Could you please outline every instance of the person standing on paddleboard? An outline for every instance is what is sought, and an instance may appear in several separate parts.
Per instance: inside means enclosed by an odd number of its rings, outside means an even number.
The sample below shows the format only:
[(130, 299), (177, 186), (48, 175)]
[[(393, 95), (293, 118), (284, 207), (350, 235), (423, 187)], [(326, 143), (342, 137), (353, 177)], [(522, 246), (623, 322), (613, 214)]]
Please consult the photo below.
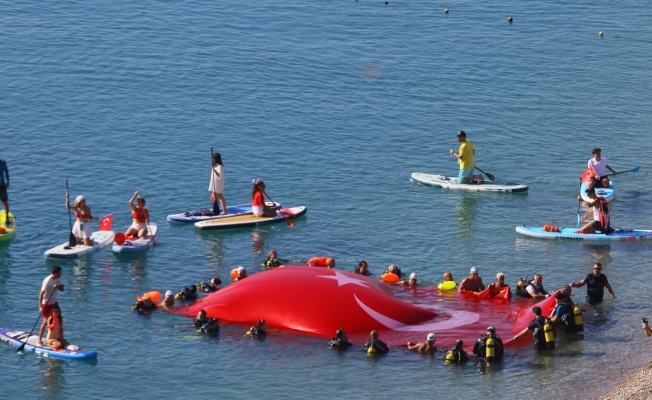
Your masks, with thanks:
[(64, 292), (64, 286), (61, 279), (62, 273), (62, 269), (59, 265), (52, 268), (52, 274), (47, 277), (43, 280), (42, 287), (39, 296), (39, 309), (44, 319), (39, 332), (38, 342), (41, 342), (42, 337), (48, 324), (48, 320), (54, 308), (59, 308), (58, 301), (58, 291)]
[(595, 176), (590, 178), (590, 180), (587, 184), (586, 189), (599, 188), (609, 188), (610, 184), (609, 179), (606, 172), (607, 169), (613, 173), (613, 175), (617, 175), (617, 172), (610, 167), (607, 163), (606, 158), (601, 157), (601, 148), (596, 148), (592, 150), (593, 158), (588, 161), (588, 167), (592, 167), (596, 174)]
[(462, 280), (458, 288), (458, 291), (465, 291), (480, 292), (486, 288), (480, 276), (477, 267), (473, 266), (470, 271), (470, 275)]
[(86, 205), (85, 198), (83, 195), (76, 196), (75, 203), (72, 207), (69, 203), (69, 193), (66, 191), (66, 208), (75, 212), (76, 221), (73, 227), (72, 232), (76, 238), (78, 243), (83, 242), (85, 246), (93, 246), (92, 229), (89, 223), (89, 219), (96, 221), (100, 219), (92, 216), (91, 209)]
[[(208, 190), (212, 192), (214, 200), (213, 207), (213, 215), (223, 215), (227, 214), (226, 208), (227, 208), (225, 199), (223, 195), (224, 181), (224, 169), (220, 153), (213, 153), (212, 164), (213, 162), (211, 178)], [(221, 203), (222, 211), (220, 212), (219, 203)]]
[(3, 203), (5, 212), (5, 226), (9, 228), (13, 225), (13, 219), (9, 219), (9, 209), (7, 189), (9, 188), (10, 184), (9, 175), (7, 165), (5, 160), (0, 159), (0, 200)]
[(454, 150), (450, 148), (450, 154), (454, 155), (458, 160), (460, 167), (458, 178), (458, 182), (461, 184), (466, 184), (475, 180), (476, 183), (480, 184), (484, 182), (483, 174), (474, 175), (475, 170), (473, 158), (475, 151), (473, 144), (466, 137), (466, 133), (460, 130), (456, 137), (461, 144), (458, 153), (454, 152)]

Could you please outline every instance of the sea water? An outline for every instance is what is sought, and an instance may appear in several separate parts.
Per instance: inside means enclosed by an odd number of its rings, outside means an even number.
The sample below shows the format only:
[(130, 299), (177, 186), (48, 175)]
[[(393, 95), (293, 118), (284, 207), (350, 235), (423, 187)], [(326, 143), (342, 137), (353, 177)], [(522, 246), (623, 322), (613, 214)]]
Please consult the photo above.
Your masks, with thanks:
[[(309, 397), (414, 397), (516, 398), (546, 396), (594, 397), (647, 360), (648, 341), (640, 328), (641, 317), (649, 316), (652, 243), (598, 244), (536, 240), (516, 236), (517, 224), (576, 226), (578, 179), (596, 146), (618, 172), (641, 165), (641, 173), (616, 176), (617, 199), (610, 205), (613, 225), (652, 229), (650, 182), (652, 12), (640, 2), (626, 0), (613, 5), (593, 2), (473, 1), (275, 1), (175, 1), (4, 2), (0, 7), (0, 157), (7, 160), (11, 175), (10, 202), (18, 221), (18, 236), (9, 246), (0, 246), (0, 326), (29, 331), (36, 317), (40, 283), (54, 265), (61, 264), (66, 291), (59, 296), (70, 341), (100, 353), (96, 362), (66, 361), (22, 355), (3, 344), (0, 353), (0, 398), (145, 398), (183, 396), (190, 398)], [(350, 270), (363, 258), (377, 276), (392, 262), (419, 274), (421, 285), (435, 285), (447, 269), (460, 281), (475, 264), (487, 283), (502, 271), (513, 288), (520, 276), (541, 272), (548, 290), (582, 279), (600, 261), (617, 297), (588, 308), (579, 289), (575, 298), (586, 310), (584, 340), (559, 340), (553, 354), (537, 355), (526, 344), (509, 349), (501, 365), (444, 366), (441, 350), (434, 358), (418, 356), (396, 346), (386, 357), (369, 358), (357, 348), (343, 354), (327, 350), (325, 340), (273, 331), (264, 342), (244, 339), (242, 326), (224, 325), (220, 338), (200, 337), (187, 327), (189, 319), (160, 312), (143, 318), (129, 311), (136, 296), (150, 290), (175, 290), (217, 275), (226, 281), (230, 270), (242, 264), (253, 275), (271, 248), (282, 258), (335, 257), (339, 268)], [(67, 240), (70, 225), (65, 207), (65, 179), (69, 179), (71, 196), (85, 195), (95, 217), (114, 213), (114, 231), (124, 231), (131, 222), (128, 200), (139, 189), (161, 231), (156, 248), (140, 256), (117, 257), (108, 249), (75, 261), (44, 261), (43, 251)], [(310, 212), (291, 229), (282, 224), (254, 229), (204, 233), (166, 222), (165, 215), (208, 206), (210, 146), (222, 154), (226, 175), (225, 196), (229, 205), (250, 202), (251, 179), (264, 179), (271, 198), (287, 206), (306, 205)], [(418, 186), (408, 180), (412, 172), (456, 175), (458, 166), (448, 151), (459, 147), (454, 134), (464, 129), (476, 148), (476, 165), (501, 180), (528, 183), (527, 194), (468, 193)]]

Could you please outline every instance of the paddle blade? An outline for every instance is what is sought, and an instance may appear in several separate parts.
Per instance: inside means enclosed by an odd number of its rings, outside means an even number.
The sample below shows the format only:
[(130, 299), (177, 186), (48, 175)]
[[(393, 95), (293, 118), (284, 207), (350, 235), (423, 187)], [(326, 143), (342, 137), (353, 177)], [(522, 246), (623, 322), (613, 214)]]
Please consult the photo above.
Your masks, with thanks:
[(77, 244), (76, 238), (74, 234), (71, 232), (70, 231), (69, 238), (69, 246), (72, 247), (76, 246)]
[(23, 342), (21, 346), (18, 348), (17, 353), (18, 354), (19, 354), (23, 353), (26, 343), (27, 342)]
[(640, 166), (636, 166), (636, 167), (630, 170), (630, 172), (634, 173), (638, 173), (640, 169)]
[(114, 239), (117, 244), (120, 245), (124, 244), (126, 238), (124, 233), (120, 232), (118, 232), (117, 234), (116, 232)]
[(491, 181), (495, 181), (495, 177), (494, 175), (489, 173), (485, 173), (485, 174)]

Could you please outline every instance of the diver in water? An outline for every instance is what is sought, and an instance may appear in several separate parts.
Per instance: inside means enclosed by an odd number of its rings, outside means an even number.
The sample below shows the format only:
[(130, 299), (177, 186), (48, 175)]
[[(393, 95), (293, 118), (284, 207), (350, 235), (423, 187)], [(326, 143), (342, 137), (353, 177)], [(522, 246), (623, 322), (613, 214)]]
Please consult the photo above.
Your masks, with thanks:
[(367, 262), (363, 260), (364, 261), (360, 261), (357, 267), (355, 268), (353, 272), (359, 274), (366, 276), (370, 276), (370, 272), (368, 270), (368, 264)]
[(336, 336), (332, 338), (330, 342), (328, 343), (328, 347), (331, 349), (345, 350), (352, 346), (352, 342), (348, 340), (345, 330), (341, 328), (336, 331)]
[(208, 320), (206, 316), (206, 311), (204, 310), (199, 310), (197, 316), (193, 322), (192, 325), (196, 328), (201, 328)]
[(133, 311), (139, 314), (149, 314), (158, 308), (156, 304), (148, 297), (143, 297), (145, 298), (140, 298), (136, 301), (132, 307)]
[(504, 352), (504, 345), (502, 339), (497, 335), (494, 326), (487, 327), (486, 333), (479, 338), (474, 345), (473, 352), (476, 356), (490, 362), (493, 361), (498, 361), (502, 360)]
[(464, 351), (463, 346), (463, 340), (457, 340), (454, 345), (451, 349), (447, 351), (445, 358), (445, 363), (450, 364), (458, 364), (469, 360), (468, 354)]
[(197, 286), (193, 285), (188, 286), (190, 287), (185, 287), (180, 290), (180, 292), (175, 295), (174, 298), (180, 300), (196, 300), (197, 298)]
[(256, 325), (250, 328), (246, 333), (247, 336), (251, 336), (253, 338), (252, 339), (265, 337), (267, 334), (267, 328), (266, 321), (263, 319), (259, 319)]
[(548, 319), (542, 317), (542, 312), (540, 306), (534, 306), (532, 310), (534, 317), (527, 327), (511, 339), (506, 342), (506, 344), (511, 342), (531, 331), (534, 338), (535, 344), (535, 349), (538, 350), (555, 349), (555, 335), (554, 330)]
[(383, 341), (379, 339), (379, 334), (376, 330), (372, 330), (370, 334), (370, 340), (365, 344), (364, 348), (367, 354), (383, 354), (388, 352), (389, 348)]
[(219, 277), (214, 277), (209, 281), (201, 282), (198, 287), (199, 291), (203, 294), (207, 294), (212, 293), (220, 289), (220, 285), (223, 283)]

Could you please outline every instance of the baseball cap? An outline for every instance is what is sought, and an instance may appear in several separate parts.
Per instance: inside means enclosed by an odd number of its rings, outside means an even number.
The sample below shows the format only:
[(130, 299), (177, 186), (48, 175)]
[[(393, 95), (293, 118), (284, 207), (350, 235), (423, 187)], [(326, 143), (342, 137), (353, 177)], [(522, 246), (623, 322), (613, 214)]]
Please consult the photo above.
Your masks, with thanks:
[(462, 136), (466, 137), (466, 133), (465, 132), (461, 130), (461, 131), (458, 132), (456, 136), (458, 137)]
[(429, 333), (427, 336), (427, 341), (435, 341), (436, 339), (436, 335), (433, 333)]

